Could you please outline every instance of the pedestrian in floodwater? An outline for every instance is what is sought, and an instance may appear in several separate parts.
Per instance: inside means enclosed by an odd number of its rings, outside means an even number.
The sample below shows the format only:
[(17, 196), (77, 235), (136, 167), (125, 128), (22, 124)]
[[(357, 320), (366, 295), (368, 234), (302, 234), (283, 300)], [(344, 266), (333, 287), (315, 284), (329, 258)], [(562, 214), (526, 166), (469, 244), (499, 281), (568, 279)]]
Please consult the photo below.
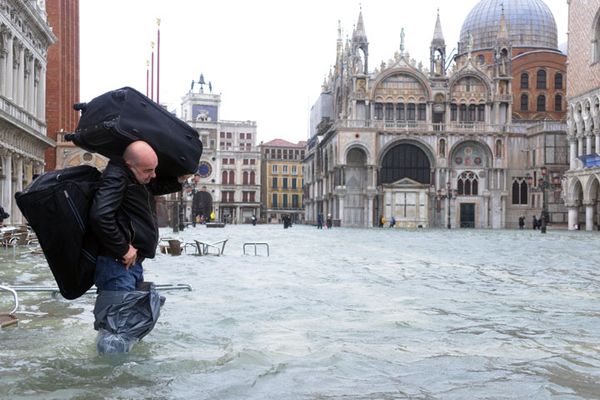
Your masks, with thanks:
[(326, 223), (327, 228), (330, 229), (332, 228), (332, 218), (331, 214), (328, 214), (327, 218)]
[(318, 229), (322, 229), (323, 227), (323, 216), (320, 212), (317, 216), (317, 227)]
[(526, 217), (523, 216), (519, 217), (518, 222), (519, 229), (523, 230), (525, 223), (525, 218)]
[(392, 228), (396, 226), (395, 225), (396, 221), (394, 216), (392, 216), (390, 222), (390, 226), (388, 227)]
[(158, 242), (158, 229), (154, 196), (180, 191), (187, 176), (176, 178), (157, 178), (155, 172), (158, 165), (158, 157), (150, 145), (142, 141), (136, 141), (127, 146), (122, 159), (111, 159), (104, 171), (90, 210), (90, 224), (100, 245), (96, 264), (95, 283), (99, 293), (95, 310), (96, 318), (95, 327), (99, 332), (97, 345), (99, 353), (128, 352), (136, 341), (129, 341), (128, 332), (118, 331), (123, 327), (118, 327), (117, 332), (111, 332), (107, 320), (98, 317), (105, 314), (99, 303), (113, 308), (119, 304), (113, 304), (117, 296), (107, 300), (107, 296), (114, 296), (114, 293), (132, 292), (143, 288), (144, 280), (142, 262), (147, 258), (154, 258)]

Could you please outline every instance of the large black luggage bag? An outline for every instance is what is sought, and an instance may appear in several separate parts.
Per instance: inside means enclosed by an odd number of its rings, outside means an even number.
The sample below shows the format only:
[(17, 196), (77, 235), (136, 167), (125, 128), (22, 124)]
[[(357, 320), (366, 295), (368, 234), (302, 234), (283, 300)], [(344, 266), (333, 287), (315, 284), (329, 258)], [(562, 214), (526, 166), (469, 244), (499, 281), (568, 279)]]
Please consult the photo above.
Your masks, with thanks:
[(65, 135), (65, 140), (71, 140), (78, 146), (91, 152), (97, 152), (109, 158), (121, 157), (127, 145), (136, 140), (143, 140), (149, 143), (157, 153), (159, 160), (157, 175), (175, 177), (195, 173), (202, 153), (202, 144), (196, 130), (139, 92), (129, 87), (125, 87), (98, 96), (88, 103), (75, 104), (75, 109), (81, 110), (81, 117), (74, 134)]
[(47, 261), (63, 297), (71, 300), (79, 297), (94, 285), (94, 276), (98, 245), (88, 225), (88, 214), (101, 174), (96, 168), (84, 165), (45, 173), (37, 178), (21, 192), (15, 194), (16, 201), (21, 211), (36, 234)]

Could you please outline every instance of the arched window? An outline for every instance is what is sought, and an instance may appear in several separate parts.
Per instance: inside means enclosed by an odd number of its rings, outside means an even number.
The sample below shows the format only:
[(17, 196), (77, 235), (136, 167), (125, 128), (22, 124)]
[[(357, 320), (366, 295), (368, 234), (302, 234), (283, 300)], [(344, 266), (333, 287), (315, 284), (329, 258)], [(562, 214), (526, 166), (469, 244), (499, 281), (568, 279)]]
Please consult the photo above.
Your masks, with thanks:
[(446, 150), (446, 143), (445, 139), (441, 138), (439, 141), (439, 146), (438, 151), (439, 157), (444, 158), (445, 158)]
[(476, 105), (472, 104), (470, 104), (468, 110), (468, 121), (471, 122), (477, 121), (476, 120)]
[(537, 106), (536, 110), (539, 111), (546, 111), (546, 99), (544, 95), (539, 95), (537, 98)]
[(460, 122), (464, 122), (467, 121), (467, 107), (465, 104), (461, 104), (459, 110), (459, 116)]
[(233, 171), (229, 171), (229, 184), (235, 184), (235, 172)]
[(477, 120), (481, 122), (484, 122), (485, 120), (485, 106), (484, 104), (480, 104), (479, 106), (478, 104), (478, 116)]
[(404, 178), (408, 178), (423, 184), (429, 184), (431, 180), (431, 169), (429, 160), (426, 154), (419, 147), (412, 144), (401, 143), (387, 151), (382, 162), (381, 172), (379, 180), (382, 184), (395, 182)]
[(544, 70), (538, 70), (537, 75), (537, 89), (546, 89), (546, 71)]
[(554, 108), (555, 111), (562, 111), (562, 96), (559, 94), (558, 93), (555, 97)]
[(451, 121), (457, 121), (457, 110), (458, 108), (456, 104), (452, 104), (450, 105), (451, 117)]
[(528, 73), (525, 72), (521, 74), (520, 83), (520, 88), (523, 89), (528, 89), (529, 87), (529, 77)]
[(386, 103), (385, 106), (385, 120), (389, 121), (394, 120), (394, 104), (392, 103)]
[(255, 173), (256, 172), (252, 171), (250, 173), (250, 180), (249, 184), (251, 185), (255, 185)]
[(223, 171), (222, 174), (222, 181), (221, 183), (223, 184), (227, 184), (228, 182), (228, 173), (227, 171)]
[(522, 94), (521, 96), (520, 103), (520, 107), (521, 111), (528, 111), (528, 109), (529, 99), (527, 94)]
[(416, 107), (414, 103), (409, 103), (407, 107), (407, 120), (411, 121), (415, 121), (416, 119)]
[(563, 89), (563, 77), (562, 73), (558, 72), (555, 74), (554, 85), (555, 89)]
[(396, 106), (397, 116), (396, 120), (402, 121), (406, 120), (405, 107), (404, 103), (398, 103)]
[(244, 171), (243, 174), (243, 183), (244, 185), (248, 185), (248, 177), (249, 175), (247, 171)]
[(516, 178), (518, 179), (513, 180), (512, 189), (512, 204), (517, 205), (526, 205), (528, 197), (528, 189), (527, 184), (525, 180), (521, 178)]
[(461, 174), (458, 179), (457, 184), (457, 190), (459, 195), (478, 195), (478, 175), (471, 171), (466, 171)]

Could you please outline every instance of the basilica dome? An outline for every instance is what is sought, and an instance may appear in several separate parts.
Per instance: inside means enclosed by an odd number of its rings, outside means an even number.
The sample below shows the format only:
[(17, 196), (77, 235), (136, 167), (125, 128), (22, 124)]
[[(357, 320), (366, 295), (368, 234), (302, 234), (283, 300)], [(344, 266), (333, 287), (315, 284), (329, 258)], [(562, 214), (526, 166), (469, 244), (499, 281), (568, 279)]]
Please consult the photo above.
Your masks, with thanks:
[(466, 52), (470, 32), (472, 36), (473, 46), (473, 51), (495, 47), (503, 7), (508, 34), (513, 48), (520, 47), (527, 47), (557, 49), (557, 31), (555, 19), (549, 7), (541, 0), (481, 0), (469, 13), (462, 26), (460, 35), (461, 53)]

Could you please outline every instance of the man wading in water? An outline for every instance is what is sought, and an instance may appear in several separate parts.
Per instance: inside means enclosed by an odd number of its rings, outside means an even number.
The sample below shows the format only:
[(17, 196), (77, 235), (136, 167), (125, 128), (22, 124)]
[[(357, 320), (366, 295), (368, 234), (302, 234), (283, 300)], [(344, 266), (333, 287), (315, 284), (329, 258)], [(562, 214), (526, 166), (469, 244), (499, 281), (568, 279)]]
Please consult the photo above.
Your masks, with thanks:
[[(126, 148), (122, 159), (111, 160), (104, 171), (90, 211), (91, 226), (100, 244), (96, 265), (95, 282), (99, 292), (94, 312), (96, 317), (95, 328), (100, 331), (97, 344), (99, 353), (116, 353), (129, 351), (133, 345), (153, 328), (159, 313), (159, 297), (155, 290), (144, 283), (142, 262), (147, 258), (154, 258), (159, 236), (154, 196), (180, 191), (182, 182), (189, 176), (162, 178), (156, 176), (155, 171), (158, 165), (158, 157), (150, 145), (143, 141), (135, 141)], [(135, 297), (139, 290), (145, 291), (140, 296), (150, 296), (151, 318), (140, 333), (139, 325), (147, 316), (131, 307), (131, 302), (142, 300)], [(148, 298), (138, 303), (148, 307)]]

